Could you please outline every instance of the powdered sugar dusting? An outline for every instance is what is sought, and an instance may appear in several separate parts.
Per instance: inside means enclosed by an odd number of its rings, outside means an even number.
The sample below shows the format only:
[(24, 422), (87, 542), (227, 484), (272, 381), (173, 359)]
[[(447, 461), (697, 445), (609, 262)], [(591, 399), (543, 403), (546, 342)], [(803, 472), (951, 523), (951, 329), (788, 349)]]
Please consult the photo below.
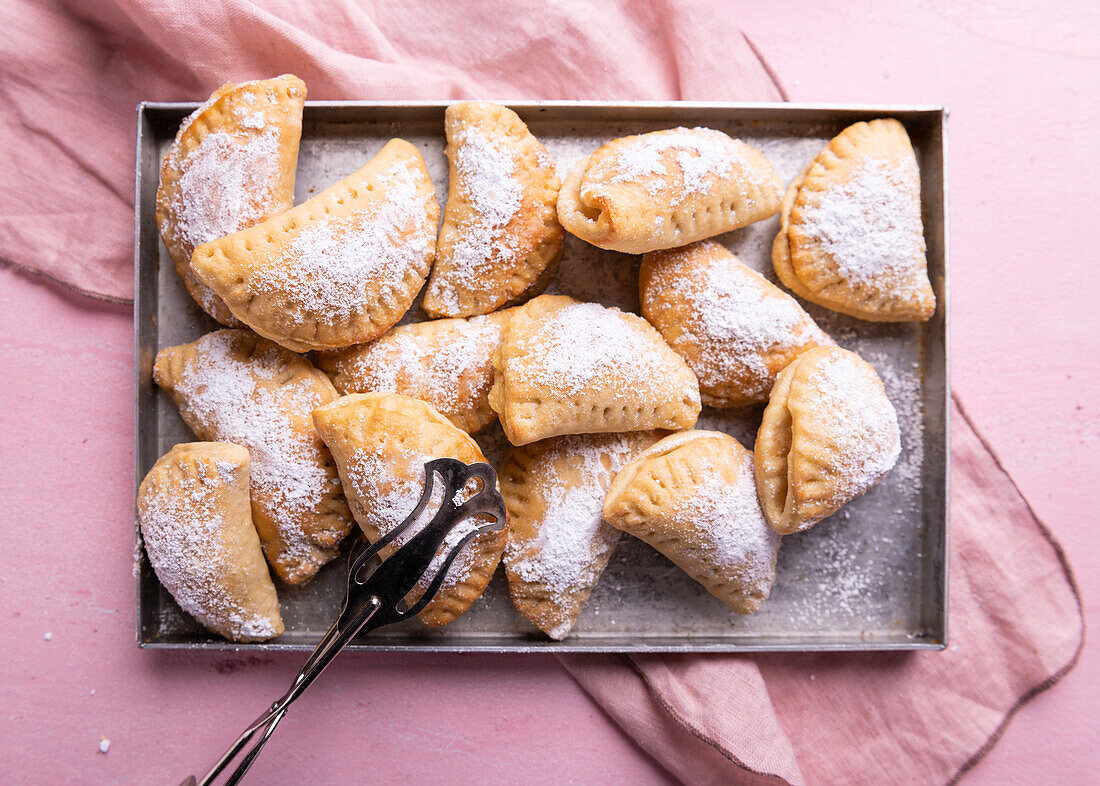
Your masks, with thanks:
[(647, 180), (645, 187), (650, 194), (657, 194), (674, 183), (681, 183), (685, 195), (704, 193), (713, 186), (715, 179), (730, 176), (744, 166), (743, 144), (712, 128), (679, 128), (645, 134), (621, 145), (613, 156), (597, 161), (590, 172), (590, 180), (612, 183), (633, 183), (655, 175), (660, 177)]
[[(180, 147), (174, 144), (169, 153), (169, 164), (181, 173), (172, 205), (179, 240), (186, 254), (190, 254), (196, 246), (251, 226), (265, 219), (273, 212), (285, 208), (284, 195), (277, 192), (281, 171), (281, 129), (278, 124), (266, 124), (263, 108), (254, 109), (256, 96), (251, 92), (243, 92), (249, 106), (230, 100), (226, 106), (229, 123), (238, 125), (234, 132), (212, 131), (183, 159)], [(183, 122), (178, 138), (182, 138), (194, 121), (222, 97), (219, 91)], [(265, 100), (276, 101), (276, 94), (270, 90), (263, 95)], [(258, 83), (250, 82), (236, 88), (254, 88)]]
[(285, 542), (287, 556), (308, 562), (314, 559), (315, 546), (302, 530), (300, 516), (315, 509), (333, 490), (334, 481), (324, 469), (319, 440), (314, 433), (295, 427), (297, 422), (325, 402), (313, 385), (278, 382), (286, 369), (282, 350), (259, 351), (248, 360), (235, 358), (233, 332), (215, 332), (200, 338), (193, 361), (183, 366), (176, 387), (198, 420), (208, 424), (217, 439), (243, 445), (251, 451), (252, 489), (260, 489), (272, 503), (268, 511)]
[[(614, 476), (637, 452), (639, 441), (631, 435), (578, 435), (559, 438), (535, 459), (528, 471), (528, 476), (545, 503), (545, 513), (533, 538), (521, 539), (514, 529), (505, 552), (505, 561), (512, 573), (524, 581), (543, 585), (548, 592), (563, 595), (589, 590), (598, 580), (619, 538), (620, 532), (603, 521), (602, 513), (604, 498)], [(552, 638), (562, 638), (573, 625), (570, 619), (558, 637), (554, 631), (549, 632)], [(563, 477), (558, 468), (564, 463), (569, 467), (569, 477)]]
[[(652, 339), (643, 332), (651, 328), (638, 317), (592, 303), (581, 303), (567, 306), (545, 317), (539, 333), (527, 338), (526, 343), (538, 343), (540, 361), (531, 365), (529, 372), (532, 383), (566, 395), (576, 395), (595, 382), (612, 376), (624, 384), (641, 379), (660, 384), (665, 382), (668, 367), (665, 358), (651, 351), (641, 351)], [(536, 347), (520, 346), (532, 353)]]
[(817, 407), (843, 426), (832, 433), (834, 468), (840, 473), (836, 480), (836, 496), (845, 502), (863, 493), (895, 465), (901, 450), (899, 425), (894, 408), (856, 356), (834, 351), (815, 366), (810, 378), (818, 397)]
[(451, 249), (451, 269), (445, 281), (440, 277), (433, 282), (433, 292), (448, 308), (457, 309), (459, 304), (455, 286), (477, 289), (480, 277), (494, 265), (494, 260), (516, 251), (509, 246), (505, 230), (520, 209), (523, 197), (523, 187), (515, 176), (516, 156), (505, 141), (492, 138), (474, 126), (460, 131), (454, 140), (455, 167), (458, 177), (453, 185), (468, 202), (472, 209), (471, 219), (463, 225)]
[(321, 313), (332, 323), (345, 322), (358, 316), (392, 290), (400, 290), (409, 271), (423, 267), (433, 247), (435, 227), (427, 218), (426, 204), (431, 198), (418, 192), (419, 176), (405, 160), (395, 162), (377, 177), (386, 188), (384, 198), (369, 202), (363, 209), (337, 217), (330, 217), (306, 227), (290, 242), (285, 258), (277, 265), (258, 273), (258, 285), (270, 291), (284, 292), (301, 309), (286, 309), (286, 317), (312, 318)]
[(441, 340), (431, 340), (433, 327), (442, 323), (426, 323), (423, 330), (411, 326), (398, 328), (368, 344), (346, 352), (341, 376), (343, 393), (380, 392), (400, 393), (426, 401), (446, 416), (455, 415), (486, 399), (492, 383), (492, 354), (501, 340), (501, 321), (487, 317), (474, 317), (450, 323)]
[(139, 499), (139, 515), (146, 551), (158, 578), (184, 611), (206, 624), (228, 620), (232, 631), (240, 637), (254, 639), (269, 638), (277, 634), (270, 619), (245, 607), (224, 588), (222, 581), (236, 569), (225, 547), (225, 532), (235, 526), (226, 520), (218, 498), (234, 481), (236, 466), (225, 468), (199, 464), (195, 473), (173, 472), (172, 483), (156, 483), (143, 486), (144, 494)]
[[(705, 242), (698, 246), (691, 246), (663, 255), (652, 279), (652, 296), (656, 299), (678, 296), (689, 306), (687, 317), (681, 325), (684, 332), (673, 343), (674, 347), (686, 344), (696, 351), (683, 354), (704, 387), (724, 386), (737, 379), (744, 396), (765, 399), (776, 379), (764, 360), (769, 352), (788, 349), (815, 339), (820, 342), (828, 341), (793, 299), (777, 291), (775, 296), (768, 292), (769, 284), (765, 279), (730, 256), (716, 243)], [(698, 264), (700, 255), (706, 255), (706, 264)]]
[(801, 232), (809, 242), (818, 244), (833, 260), (840, 276), (852, 283), (867, 286), (887, 294), (910, 288), (914, 272), (923, 275), (926, 248), (920, 214), (919, 178), (915, 162), (910, 159), (898, 161), (870, 157), (857, 164), (849, 178), (822, 191), (815, 202), (803, 206), (801, 224), (791, 228), (795, 233)]
[(690, 492), (676, 498), (671, 514), (672, 521), (699, 534), (697, 548), (702, 550), (702, 561), (728, 580), (736, 583), (747, 595), (767, 595), (773, 578), (773, 566), (781, 536), (766, 522), (757, 498), (752, 454), (747, 451), (741, 454), (737, 482), (731, 485), (714, 466), (703, 474), (703, 480), (692, 487)]

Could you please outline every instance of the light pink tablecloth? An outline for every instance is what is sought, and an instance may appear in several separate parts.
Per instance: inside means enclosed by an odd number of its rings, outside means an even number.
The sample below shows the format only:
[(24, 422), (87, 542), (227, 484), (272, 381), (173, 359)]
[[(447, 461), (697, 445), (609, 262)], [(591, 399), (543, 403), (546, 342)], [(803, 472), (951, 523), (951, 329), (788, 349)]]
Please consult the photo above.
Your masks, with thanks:
[[(134, 99), (201, 99), (217, 82), (291, 70), (306, 78), (312, 97), (484, 97), (747, 98), (778, 94), (728, 19), (705, 6), (608, 6), (594, 18), (589, 6), (566, 6), (538, 20), (533, 12), (493, 13), (488, 2), (422, 13), (414, 26), (392, 5), (361, 11), (350, 5), (302, 7), (297, 11), (221, 10), (198, 4), (173, 10), (102, 3), (68, 10), (36, 3), (32, 25), (27, 4), (4, 5), (0, 89), (11, 108), (0, 119), (0, 256), (80, 289), (119, 299), (128, 291), (131, 114)], [(2, 754), (6, 771), (23, 771), (46, 756), (49, 733), (73, 728), (54, 708), (67, 702), (79, 718), (92, 719), (98, 699), (82, 689), (95, 680), (108, 686), (103, 728), (123, 719), (132, 736), (159, 740), (157, 761), (173, 762), (161, 780), (205, 764), (224, 745), (223, 710), (209, 729), (196, 716), (161, 718), (167, 737), (155, 737), (136, 718), (174, 703), (196, 709), (239, 696), (253, 704), (273, 693), (291, 664), (278, 659), (164, 657), (128, 651), (130, 588), (119, 570), (130, 532), (128, 347), (103, 321), (117, 325), (122, 313), (89, 311), (74, 301), (33, 298), (17, 275), (5, 272), (3, 313), (11, 365), (32, 371), (0, 382), (19, 417), (6, 424), (11, 444), (27, 451), (0, 488), (17, 514), (5, 536), (8, 554), (32, 554), (22, 565), (4, 557), (2, 599), (12, 621), (13, 658), (2, 667), (5, 705), (13, 708)], [(1013, 570), (990, 597), (988, 560), (965, 549), (955, 559), (954, 581), (970, 580), (952, 627), (977, 651), (864, 659), (638, 659), (631, 669), (609, 659), (570, 663), (570, 668), (618, 722), (671, 771), (689, 779), (743, 777), (720, 752), (730, 752), (750, 769), (815, 782), (876, 772), (885, 779), (950, 777), (996, 728), (1015, 700), (1063, 668), (1077, 649), (1074, 603), (1054, 552), (1019, 501), (983, 512), (988, 493), (963, 500), (963, 519), (1016, 526), (1047, 592), (1036, 598), (1059, 625), (1037, 630), (1023, 606), (984, 624), (1025, 574)], [(461, 720), (472, 700), (468, 694), (442, 718), (415, 721), (408, 705), (428, 710), (432, 703), (407, 692), (418, 681), (426, 694), (458, 698), (462, 683), (488, 688), (493, 677), (471, 678), (469, 659), (416, 660), (411, 668), (372, 657), (337, 668), (324, 695), (332, 712), (342, 707), (375, 732), (395, 732), (411, 746), (451, 746), (470, 726)], [(480, 759), (494, 744), (524, 745), (537, 760), (540, 742), (524, 732), (547, 727), (545, 717), (527, 716), (525, 724), (480, 724), (483, 746), (459, 748), (460, 760), (431, 770), (473, 782), (479, 772), (511, 773), (526, 760), (512, 753), (508, 771)], [(284, 749), (288, 764), (259, 770), (261, 779), (300, 780), (332, 750), (343, 751), (336, 764), (359, 761), (325, 715), (303, 720), (305, 750)], [(969, 485), (1015, 500), (1010, 483), (966, 429), (960, 438)], [(523, 704), (563, 708), (562, 693), (531, 692), (509, 660), (485, 659), (506, 693), (503, 704), (516, 715)], [(880, 722), (863, 740), (830, 737), (846, 715), (871, 704)], [(938, 721), (890, 702), (915, 686), (938, 689)], [(135, 778), (143, 763), (116, 740), (101, 776)], [(1015, 631), (1029, 656), (1017, 664), (980, 644)], [(980, 656), (986, 658), (987, 689), (974, 696), (957, 683)], [(857, 704), (849, 673), (867, 663), (869, 698)], [(74, 751), (37, 770), (58, 779), (82, 758)], [(339, 686), (352, 684), (369, 693), (371, 705), (356, 711)], [(620, 755), (612, 758), (623, 783), (648, 770)], [(578, 750), (574, 756), (594, 767), (607, 761), (598, 750)], [(355, 674), (366, 663), (382, 667), (367, 684)], [(415, 773), (390, 763), (382, 771), (397, 779)], [(230, 676), (214, 680), (200, 676), (205, 663)], [(203, 728), (201, 751), (190, 747), (188, 733)], [(42, 527), (50, 513), (67, 528)], [(568, 730), (554, 726), (550, 740), (568, 738)], [(49, 320), (40, 331), (26, 329), (34, 319)], [(383, 674), (408, 689), (378, 684)], [(912, 100), (880, 93), (866, 100)], [(935, 741), (946, 727), (960, 733)]]

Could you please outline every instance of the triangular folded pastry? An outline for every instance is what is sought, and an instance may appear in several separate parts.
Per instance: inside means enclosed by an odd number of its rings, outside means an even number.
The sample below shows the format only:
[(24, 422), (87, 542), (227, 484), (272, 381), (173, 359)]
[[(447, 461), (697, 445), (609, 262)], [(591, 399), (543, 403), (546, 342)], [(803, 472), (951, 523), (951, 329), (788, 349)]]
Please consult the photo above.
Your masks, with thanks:
[(226, 443), (193, 443), (176, 445), (151, 468), (138, 488), (137, 509), (145, 550), (160, 582), (183, 609), (210, 630), (237, 642), (264, 641), (284, 632), (277, 596), (252, 521), (249, 499), (249, 453), (244, 447)]
[(433, 259), (439, 210), (425, 162), (413, 144), (395, 138), (358, 171), (296, 207), (251, 228), (199, 246), (191, 259), (192, 270), (225, 302), (236, 317), (260, 334), (294, 351), (337, 348), (368, 341), (384, 333), (405, 314), (423, 283)]
[(162, 238), (187, 289), (201, 307), (216, 320), (231, 327), (239, 324), (224, 302), (194, 275), (189, 265), (195, 247), (252, 226), (291, 207), (292, 203), (306, 89), (303, 81), (289, 74), (271, 79), (223, 85), (203, 105), (183, 121), (163, 163), (157, 195), (156, 218)]
[(500, 469), (501, 491), (508, 510), (510, 532), (504, 559), (512, 600), (517, 610), (551, 638), (559, 641), (568, 635), (612, 554), (621, 533), (603, 521), (603, 502), (614, 475), (635, 455), (661, 436), (653, 431), (618, 434), (569, 435), (509, 449)]
[(809, 348), (833, 343), (794, 299), (741, 262), (717, 241), (707, 240), (686, 247), (646, 254), (640, 269), (641, 314), (658, 329), (672, 348), (686, 361), (698, 377), (703, 404), (716, 407), (742, 406), (767, 399), (777, 375), (790, 361)]
[(191, 343), (163, 349), (157, 354), (153, 375), (157, 384), (171, 396), (187, 426), (201, 439), (234, 442), (247, 448), (251, 455), (252, 515), (265, 555), (280, 579), (291, 584), (305, 584), (319, 568), (336, 556), (338, 545), (353, 525), (334, 462), (312, 425), (312, 409), (338, 397), (328, 378), (305, 359), (245, 330), (223, 330), (210, 333)]
[(549, 281), (561, 252), (564, 233), (557, 217), (556, 204), (560, 183), (554, 161), (513, 110), (489, 102), (465, 102), (449, 106), (445, 112), (446, 151), (450, 164), (449, 193), (433, 271), (421, 305), (430, 316), (460, 317), (487, 313), (539, 290)]
[(900, 434), (896, 413), (875, 370), (855, 353), (836, 347), (821, 347), (805, 352), (780, 373), (759, 428), (755, 449), (755, 472), (760, 502), (770, 524), (782, 534), (805, 530), (867, 491), (894, 466), (900, 452)]
[(915, 154), (903, 125), (895, 119), (879, 119), (851, 125), (830, 141), (809, 166), (790, 186), (783, 201), (780, 229), (772, 248), (773, 265), (781, 281), (800, 297), (838, 312), (870, 321), (925, 321), (935, 312), (936, 299), (929, 280), (921, 214), (921, 185)]
[(670, 435), (643, 452), (616, 476), (606, 499), (603, 516), (610, 524), (650, 544), (737, 613), (753, 613), (768, 596), (775, 579), (775, 567), (780, 538), (765, 519), (757, 499), (753, 476), (753, 453), (722, 432), (692, 431)]
[(424, 400), (466, 433), (475, 434), (488, 426), (498, 418), (488, 403), (488, 393), (493, 381), (492, 358), (500, 343), (504, 327), (513, 312), (508, 309), (490, 314), (463, 319), (443, 319), (398, 326), (371, 342), (341, 350), (318, 353), (315, 357), (316, 364), (329, 374), (337, 390), (342, 394), (377, 392), (393, 392)]
[(757, 150), (715, 129), (683, 127), (615, 139), (580, 161), (565, 180), (558, 199), (558, 217), (566, 230), (597, 247), (636, 254), (679, 246), (739, 228), (775, 214), (779, 209), (782, 184), (770, 162)]
[(592, 303), (579, 303), (568, 297), (543, 295), (516, 309), (494, 361), (495, 375), (488, 402), (498, 414), (507, 439), (516, 446), (558, 435), (691, 428), (701, 409), (697, 379), (689, 368), (648, 322), (636, 315)]
[[(335, 457), (352, 512), (369, 541), (373, 543), (405, 520), (419, 501), (425, 485), (424, 464), (436, 458), (451, 457), (467, 463), (486, 461), (475, 441), (424, 402), (400, 394), (372, 393), (345, 396), (314, 411), (316, 428)], [(437, 596), (417, 616), (429, 626), (444, 626), (462, 615), (482, 594), (498, 564), (507, 538), (507, 529), (483, 534), (467, 544), (453, 563)], [(458, 525), (448, 536), (445, 544), (455, 544), (480, 521), (476, 516)], [(410, 532), (381, 552), (383, 560), (414, 533)], [(428, 511), (437, 509), (437, 499)]]

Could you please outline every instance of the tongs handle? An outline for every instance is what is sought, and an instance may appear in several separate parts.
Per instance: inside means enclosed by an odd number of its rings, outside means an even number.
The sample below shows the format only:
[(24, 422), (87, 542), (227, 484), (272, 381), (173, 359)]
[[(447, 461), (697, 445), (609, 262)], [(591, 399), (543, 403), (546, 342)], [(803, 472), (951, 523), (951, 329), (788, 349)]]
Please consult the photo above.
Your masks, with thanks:
[[(355, 637), (380, 627), (405, 620), (421, 611), (438, 592), (454, 559), (469, 542), (483, 533), (502, 529), (506, 523), (504, 504), (496, 487), (496, 472), (486, 463), (465, 464), (455, 459), (436, 459), (425, 464), (425, 488), (414, 510), (404, 521), (352, 560), (348, 575), (348, 588), (342, 612), (302, 667), (288, 691), (250, 724), (197, 785), (209, 786), (263, 729), (262, 734), (247, 751), (224, 784), (232, 786), (243, 778), (291, 705), (323, 671), (337, 654)], [(449, 533), (460, 520), (481, 514), (491, 520), (473, 528), (451, 547), (420, 597), (409, 606), (404, 599), (424, 577)], [(442, 501), (433, 518), (368, 575), (363, 574), (380, 551), (403, 535), (421, 515), (432, 499), (437, 474), (445, 480)], [(456, 497), (473, 477), (481, 480), (481, 488), (460, 504)], [(195, 778), (191, 775), (180, 786), (197, 786)]]

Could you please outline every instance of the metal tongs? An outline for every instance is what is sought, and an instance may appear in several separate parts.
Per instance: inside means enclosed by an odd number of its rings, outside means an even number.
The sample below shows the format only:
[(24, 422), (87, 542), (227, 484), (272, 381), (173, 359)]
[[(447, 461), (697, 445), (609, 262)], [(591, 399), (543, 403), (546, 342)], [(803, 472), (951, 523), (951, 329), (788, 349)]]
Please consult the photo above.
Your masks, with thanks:
[[(291, 705), (322, 672), (339, 652), (358, 635), (413, 617), (427, 606), (439, 590), (452, 563), (469, 542), (483, 533), (502, 530), (506, 521), (504, 502), (496, 488), (496, 472), (486, 463), (466, 464), (455, 459), (441, 458), (425, 463), (425, 488), (415, 508), (402, 523), (351, 560), (346, 597), (341, 614), (301, 669), (288, 691), (250, 725), (197, 784), (208, 786), (243, 752), (243, 758), (225, 782), (226, 786), (239, 783), (254, 761)], [(437, 475), (444, 483), (441, 505), (432, 519), (387, 558), (371, 571), (372, 562), (382, 549), (399, 539), (420, 517), (434, 496)], [(456, 543), (437, 556), (447, 537), (461, 521), (478, 514), (492, 519), (473, 528)], [(439, 565), (423, 593), (410, 606), (405, 599), (426, 576), (434, 563)], [(457, 496), (472, 479), (480, 479), (481, 487), (462, 503), (456, 502)], [(196, 786), (195, 776), (189, 776), (180, 786)]]

